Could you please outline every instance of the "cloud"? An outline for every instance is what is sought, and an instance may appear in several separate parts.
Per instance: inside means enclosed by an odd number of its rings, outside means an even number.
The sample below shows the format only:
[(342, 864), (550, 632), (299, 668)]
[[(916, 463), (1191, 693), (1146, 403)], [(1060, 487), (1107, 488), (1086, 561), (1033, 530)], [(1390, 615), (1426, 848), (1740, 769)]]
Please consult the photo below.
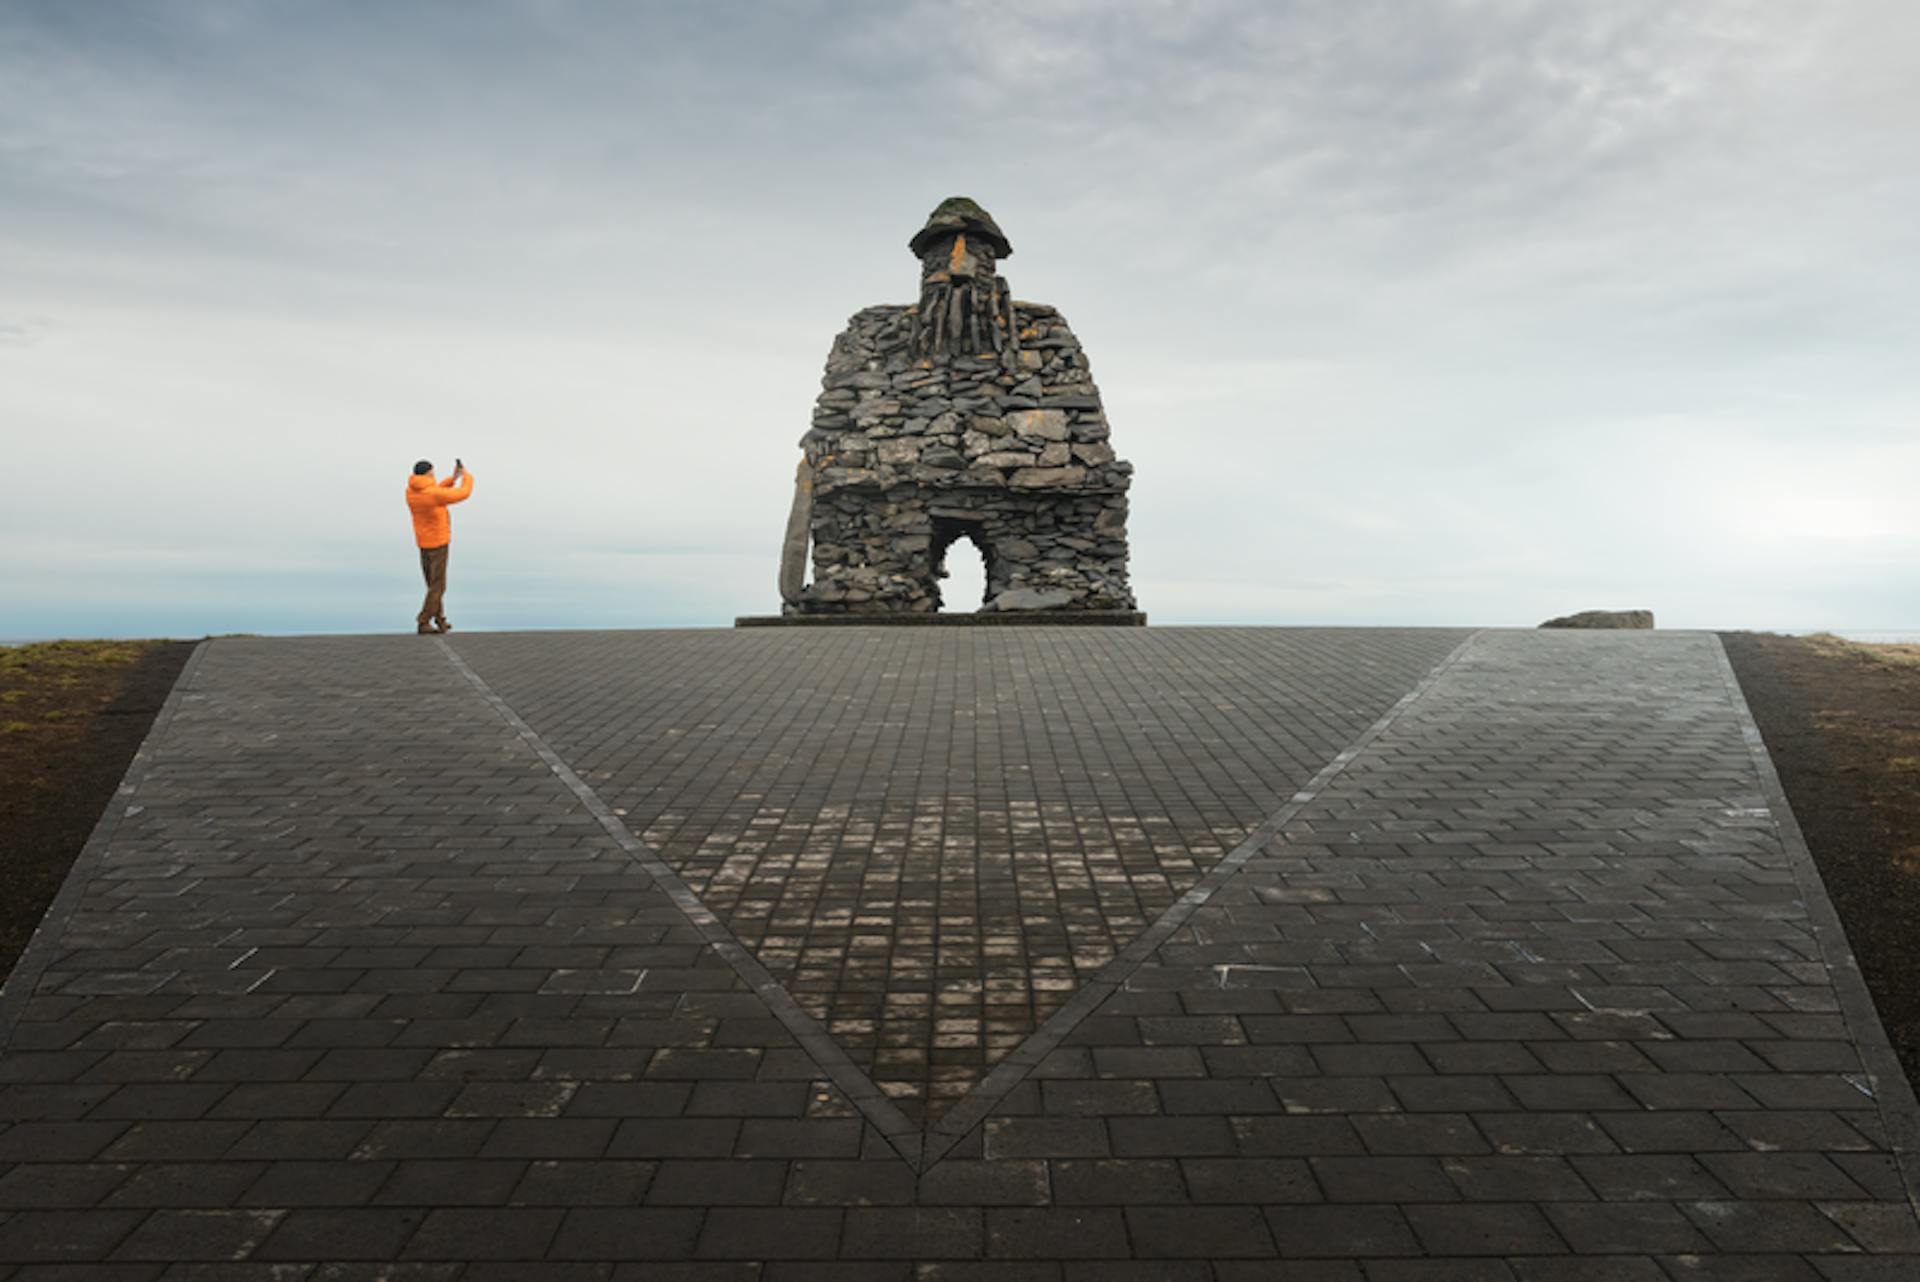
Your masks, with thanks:
[(17, 320), (0, 319), (0, 347), (28, 347), (46, 340), (52, 333), (54, 328), (52, 320), (44, 316), (35, 316)]
[(1040, 0), (762, 4), (743, 16), (690, 6), (532, 2), (382, 8), (261, 4), (55, 4), (0, 8), (0, 251), (10, 273), (0, 405), (12, 467), (0, 477), (0, 538), (22, 545), (65, 516), (59, 493), (21, 478), (87, 471), (99, 557), (13, 570), (9, 599), (117, 599), (139, 564), (143, 599), (196, 600), (196, 574), (281, 558), (289, 573), (267, 593), (206, 595), (207, 629), (382, 625), (406, 576), (392, 472), (415, 457), (465, 454), (482, 484), (459, 523), (471, 585), (540, 564), (542, 591), (507, 590), (500, 622), (693, 620), (765, 609), (794, 458), (828, 343), (853, 310), (913, 292), (906, 238), (942, 196), (979, 197), (1012, 236), (1015, 292), (1062, 306), (1086, 343), (1122, 453), (1138, 464), (1133, 523), (1137, 590), (1155, 619), (1528, 621), (1588, 605), (1653, 605), (1666, 623), (1920, 626), (1915, 532), (1889, 490), (1920, 407), (1912, 361), (1920, 170), (1901, 163), (1920, 91), (1905, 67), (1920, 11), (1892, 0), (1791, 7), (1738, 0), (1610, 4)]

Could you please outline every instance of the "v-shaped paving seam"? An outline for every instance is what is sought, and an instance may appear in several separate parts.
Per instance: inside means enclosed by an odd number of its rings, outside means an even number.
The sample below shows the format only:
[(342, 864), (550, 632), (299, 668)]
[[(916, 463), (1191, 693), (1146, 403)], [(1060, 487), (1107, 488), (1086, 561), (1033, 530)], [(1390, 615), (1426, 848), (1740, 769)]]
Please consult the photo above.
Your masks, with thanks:
[(928, 1128), (922, 1159), (923, 1169), (930, 1167), (953, 1149), (1098, 1007), (1120, 990), (1143, 964), (1256, 854), (1261, 852), (1290, 821), (1431, 689), (1464, 656), (1481, 633), (1477, 631), (1465, 638), (1395, 703), (1325, 765), (1169, 907), (940, 1118)]
[(918, 1168), (923, 1145), (921, 1128), (911, 1121), (852, 1060), (821, 1024), (803, 1010), (786, 990), (699, 898), (657, 852), (634, 835), (623, 820), (443, 638), (438, 643), (453, 666), (579, 800), (609, 836), (655, 880), (709, 946), (743, 979), (827, 1076), (909, 1164)]
[(1457, 664), (1482, 633), (1468, 635), (1381, 715), (1126, 946), (1114, 958), (980, 1080), (936, 1122), (924, 1128), (905, 1115), (813, 1016), (809, 1015), (656, 850), (638, 838), (583, 778), (443, 639), (437, 640), (449, 662), (565, 785), (623, 851), (651, 875), (706, 942), (760, 998), (816, 1064), (908, 1164), (922, 1173), (947, 1154), (1089, 1016), (1124, 984), (1152, 954), (1308, 804)]

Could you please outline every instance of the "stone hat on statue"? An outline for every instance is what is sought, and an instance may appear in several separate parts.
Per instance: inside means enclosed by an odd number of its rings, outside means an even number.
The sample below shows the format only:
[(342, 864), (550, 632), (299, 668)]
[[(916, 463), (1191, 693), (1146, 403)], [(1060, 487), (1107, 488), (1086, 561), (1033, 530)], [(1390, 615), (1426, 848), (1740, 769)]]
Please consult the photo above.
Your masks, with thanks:
[(940, 237), (961, 233), (981, 238), (991, 247), (996, 258), (1006, 258), (1012, 254), (1011, 245), (989, 213), (970, 198), (957, 196), (942, 201), (929, 217), (926, 224), (908, 243), (915, 256), (924, 256), (929, 245)]

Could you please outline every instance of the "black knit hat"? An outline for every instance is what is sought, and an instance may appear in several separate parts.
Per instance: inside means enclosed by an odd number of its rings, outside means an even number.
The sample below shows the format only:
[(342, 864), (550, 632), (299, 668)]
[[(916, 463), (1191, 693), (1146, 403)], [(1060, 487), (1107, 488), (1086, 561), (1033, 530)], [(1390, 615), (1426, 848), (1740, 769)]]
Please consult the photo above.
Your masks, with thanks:
[(420, 475), (431, 474), (433, 470), (433, 465), (430, 461), (424, 460), (420, 460), (413, 466), (413, 474)]

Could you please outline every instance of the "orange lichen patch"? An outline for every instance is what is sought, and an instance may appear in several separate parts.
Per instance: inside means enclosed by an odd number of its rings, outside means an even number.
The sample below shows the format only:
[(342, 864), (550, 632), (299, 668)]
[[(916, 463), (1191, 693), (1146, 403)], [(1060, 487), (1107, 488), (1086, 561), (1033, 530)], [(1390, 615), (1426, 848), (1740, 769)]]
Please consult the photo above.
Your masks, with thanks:
[(966, 245), (964, 233), (956, 236), (950, 255), (950, 270), (959, 271), (963, 266), (965, 261)]

